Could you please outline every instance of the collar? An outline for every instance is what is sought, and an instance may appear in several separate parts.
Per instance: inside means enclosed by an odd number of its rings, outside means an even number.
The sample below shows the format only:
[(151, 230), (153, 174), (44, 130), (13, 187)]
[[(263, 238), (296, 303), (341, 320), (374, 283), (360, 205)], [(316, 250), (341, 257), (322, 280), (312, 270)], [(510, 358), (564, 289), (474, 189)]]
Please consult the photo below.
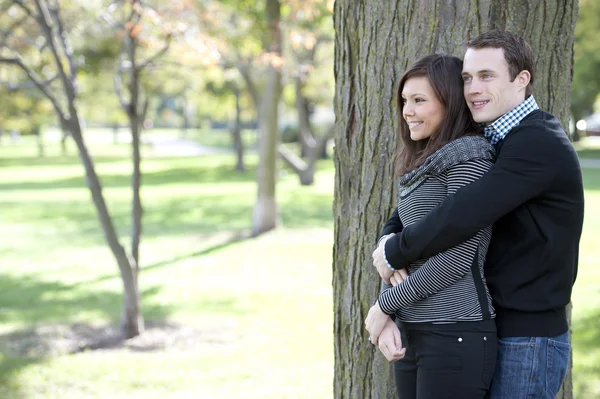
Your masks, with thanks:
[(517, 106), (489, 125), (484, 128), (484, 136), (489, 139), (492, 144), (496, 144), (500, 141), (516, 126), (528, 115), (532, 112), (539, 109), (539, 108), (532, 94), (530, 96)]

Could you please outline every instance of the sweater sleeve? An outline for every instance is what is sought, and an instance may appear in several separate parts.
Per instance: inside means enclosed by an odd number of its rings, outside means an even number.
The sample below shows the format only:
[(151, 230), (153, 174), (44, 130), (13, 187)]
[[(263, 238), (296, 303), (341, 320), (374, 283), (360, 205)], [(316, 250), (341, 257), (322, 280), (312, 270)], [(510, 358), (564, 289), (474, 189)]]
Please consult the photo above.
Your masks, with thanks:
[(515, 131), (505, 138), (495, 163), (488, 173), (447, 198), (418, 222), (405, 227), (401, 234), (397, 234), (386, 242), (386, 254), (388, 262), (396, 269), (405, 267), (415, 260), (430, 257), (467, 240), (481, 230), (517, 207), (540, 194), (550, 186), (556, 174), (557, 166), (553, 159), (553, 155), (557, 150), (544, 135), (545, 131), (540, 128), (535, 129), (530, 127), (526, 130)]
[(395, 207), (389, 219), (385, 224), (381, 233), (378, 238), (377, 242), (378, 244), (383, 236), (394, 233), (398, 233), (402, 231), (403, 227), (402, 223), (399, 216), (397, 207)]
[[(491, 226), (487, 226), (473, 237), (462, 243), (430, 258), (415, 272), (410, 275), (405, 281), (398, 285), (381, 293), (379, 299), (380, 308), (387, 314), (392, 314), (398, 309), (417, 301), (422, 300), (454, 284), (470, 272), (474, 260), (477, 255), (480, 242), (484, 239), (489, 240), (491, 233)], [(456, 192), (459, 188), (468, 184), (481, 177), (492, 165), (491, 161), (482, 159), (476, 159), (455, 165), (447, 170), (448, 194)]]

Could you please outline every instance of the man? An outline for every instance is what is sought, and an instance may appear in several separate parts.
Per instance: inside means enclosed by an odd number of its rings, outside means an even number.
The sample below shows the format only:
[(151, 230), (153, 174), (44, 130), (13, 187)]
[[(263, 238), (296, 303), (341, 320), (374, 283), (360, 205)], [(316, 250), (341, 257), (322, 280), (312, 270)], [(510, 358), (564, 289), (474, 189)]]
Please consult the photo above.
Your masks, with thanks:
[[(383, 238), (373, 254), (374, 264), (384, 281), (398, 283), (403, 279), (393, 272), (402, 269), (418, 259), (431, 256), (464, 242), (484, 227), (494, 223), (491, 243), (487, 254), (485, 270), (487, 283), (494, 301), (499, 341), (498, 361), (490, 393), (491, 398), (555, 398), (566, 373), (570, 351), (566, 313), (577, 271), (579, 241), (582, 229), (584, 204), (582, 176), (576, 153), (556, 117), (540, 110), (531, 94), (534, 77), (534, 62), (531, 47), (520, 37), (505, 31), (490, 31), (469, 42), (464, 59), (463, 75), (465, 98), (475, 121), (486, 124), (484, 134), (497, 148), (497, 161), (488, 173), (451, 196), (419, 221)], [(367, 326), (375, 343), (378, 339), (382, 324), (368, 319)], [(390, 324), (385, 324), (382, 339), (390, 340)], [(389, 356), (395, 360), (401, 357), (397, 351)], [(369, 314), (378, 314), (377, 303)]]

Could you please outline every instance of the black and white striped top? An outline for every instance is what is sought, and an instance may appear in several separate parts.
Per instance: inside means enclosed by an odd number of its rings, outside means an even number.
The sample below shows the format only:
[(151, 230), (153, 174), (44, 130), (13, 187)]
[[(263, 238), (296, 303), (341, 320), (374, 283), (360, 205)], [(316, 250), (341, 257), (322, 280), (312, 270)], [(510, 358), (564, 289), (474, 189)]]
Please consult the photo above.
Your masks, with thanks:
[[(495, 317), (490, 295), (485, 283), (483, 267), (491, 236), (491, 225), (461, 244), (428, 259), (421, 259), (408, 267), (409, 278), (395, 287), (387, 286), (379, 297), (379, 304), (383, 311), (389, 314), (395, 314), (396, 318), (404, 322), (428, 322), (441, 323), (463, 321), (479, 321)], [(459, 138), (433, 154), (421, 167), (401, 179), (399, 204), (397, 208), (397, 213), (402, 225), (406, 226), (414, 223), (457, 190), (482, 176), (492, 165), (493, 152), (490, 145), (482, 136)]]

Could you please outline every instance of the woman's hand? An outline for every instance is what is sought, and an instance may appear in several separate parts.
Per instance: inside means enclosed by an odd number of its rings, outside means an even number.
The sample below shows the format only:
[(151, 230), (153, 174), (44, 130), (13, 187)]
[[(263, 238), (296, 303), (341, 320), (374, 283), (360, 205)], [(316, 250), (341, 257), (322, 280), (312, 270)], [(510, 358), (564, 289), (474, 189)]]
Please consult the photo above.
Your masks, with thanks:
[(379, 337), (387, 321), (392, 319), (388, 315), (383, 312), (380, 307), (377, 301), (376, 304), (370, 308), (369, 312), (365, 321), (365, 326), (370, 335), (370, 339), (372, 344), (378, 346)]
[(406, 269), (404, 268), (394, 272), (390, 278), (390, 282), (393, 286), (397, 286), (408, 278), (408, 274)]
[(391, 318), (388, 319), (379, 337), (379, 349), (389, 362), (394, 362), (403, 358), (406, 353), (406, 348), (402, 348), (402, 342), (399, 328), (397, 326)]

